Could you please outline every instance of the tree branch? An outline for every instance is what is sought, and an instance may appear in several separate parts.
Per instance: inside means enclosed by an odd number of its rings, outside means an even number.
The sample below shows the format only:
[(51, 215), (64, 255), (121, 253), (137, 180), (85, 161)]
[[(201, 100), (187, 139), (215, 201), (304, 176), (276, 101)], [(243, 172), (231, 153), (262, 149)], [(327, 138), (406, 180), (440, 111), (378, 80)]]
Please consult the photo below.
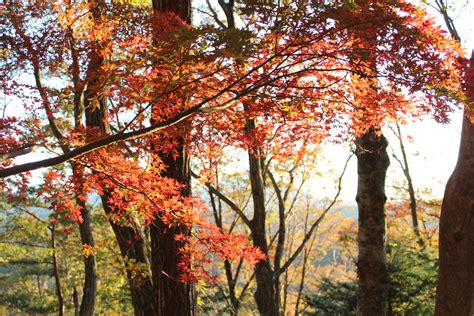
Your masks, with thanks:
[(342, 179), (346, 171), (349, 162), (353, 155), (352, 152), (346, 161), (342, 172), (338, 180), (338, 185), (337, 192), (332, 201), (322, 213), (319, 217), (312, 225), (304, 237), (303, 240), (296, 250), (282, 266), (280, 269), (275, 271), (275, 276), (277, 277), (287, 269), (294, 261), (299, 255), (304, 248), (306, 244), (311, 237), (314, 231), (318, 228), (320, 224), (327, 214), (332, 208), (336, 202), (340, 194), (342, 187)]
[[(331, 30), (302, 43), (290, 43), (261, 63), (251, 68), (243, 75), (215, 94), (171, 118), (155, 123), (148, 127), (128, 132), (122, 131), (116, 134), (105, 137), (99, 140), (67, 152), (61, 155), (54, 157), (10, 167), (0, 170), (0, 178), (4, 178), (26, 172), (60, 164), (87, 154), (93, 151), (107, 146), (114, 143), (130, 140), (149, 135), (175, 125), (191, 117), (197, 113), (207, 113), (225, 109), (229, 107), (235, 102), (254, 91), (268, 84), (284, 78), (304, 72), (303, 70), (292, 72), (272, 78), (269, 77), (280, 67), (288, 67), (281, 62), (277, 64), (276, 68), (268, 72), (262, 77), (249, 86), (238, 92), (233, 91), (234, 86), (235, 87), (251, 75), (257, 72), (267, 64), (279, 57), (286, 56), (288, 50), (295, 48), (291, 53), (295, 52), (325, 39), (325, 37), (338, 32), (342, 30)], [(235, 96), (215, 107), (203, 107), (228, 92), (233, 92)], [(310, 69), (310, 71), (326, 71), (328, 72), (342, 70), (350, 71), (347, 69)], [(343, 29), (350, 27), (349, 25)]]
[(444, 0), (435, 0), (436, 5), (436, 9), (442, 14), (444, 20), (449, 32), (453, 39), (460, 43), (461, 39), (452, 19), (449, 15), (448, 11), (447, 10), (448, 8)]
[(28, 144), (17, 150), (12, 152), (8, 152), (3, 154), (0, 154), (0, 163), (1, 163), (9, 159), (12, 159), (17, 157), (20, 156), (28, 154), (41, 147), (37, 146), (39, 145), (32, 144)]
[[(217, 196), (229, 206), (234, 212), (238, 214), (244, 223), (250, 228), (251, 226), (251, 222), (249, 219), (237, 205), (221, 192), (211, 185), (211, 184), (207, 183), (205, 185), (211, 193), (216, 195)], [(191, 171), (191, 175), (195, 178), (198, 178), (197, 174)]]
[(285, 215), (285, 204), (284, 199), (273, 174), (270, 170), (267, 170), (267, 173), (270, 179), (277, 197), (278, 202), (279, 218), (278, 238), (275, 252), (274, 265), (275, 270), (279, 270), (282, 257), (284, 253), (284, 247), (286, 234)]

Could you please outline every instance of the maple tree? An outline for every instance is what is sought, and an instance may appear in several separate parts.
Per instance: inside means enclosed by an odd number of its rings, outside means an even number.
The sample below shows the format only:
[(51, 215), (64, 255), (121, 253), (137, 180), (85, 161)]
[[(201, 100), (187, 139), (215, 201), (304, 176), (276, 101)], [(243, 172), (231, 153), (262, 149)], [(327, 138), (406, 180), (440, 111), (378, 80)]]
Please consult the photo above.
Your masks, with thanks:
[[(154, 286), (154, 294), (157, 299), (157, 315), (194, 315), (196, 307), (196, 294), (193, 282), (181, 282), (180, 275), (183, 269), (189, 269), (189, 263), (183, 263), (183, 259), (187, 258), (188, 262), (193, 258), (198, 258), (202, 251), (192, 251), (187, 245), (192, 228), (186, 225), (178, 224), (171, 227), (166, 221), (159, 218), (150, 226), (152, 269), (152, 279)], [(166, 166), (161, 175), (174, 180), (182, 185), (180, 192), (181, 196), (186, 197), (191, 196), (189, 164), (190, 162), (185, 141), (190, 128), (188, 122), (184, 122), (175, 126), (178, 131), (174, 131), (177, 135), (165, 135), (173, 145), (171, 149), (165, 147), (161, 139), (152, 142), (152, 150)], [(187, 0), (173, 1), (153, 1), (154, 14), (171, 14), (171, 19), (165, 24), (155, 22), (153, 38), (159, 48), (161, 41), (173, 42), (172, 36), (183, 28), (189, 28), (191, 21), (191, 1)], [(183, 91), (168, 99), (172, 104), (168, 111), (163, 111), (163, 106), (159, 104), (152, 105), (151, 123), (167, 118), (186, 109), (189, 95)], [(154, 70), (159, 73), (164, 70), (158, 60)], [(199, 69), (187, 69), (188, 76), (192, 78), (195, 71)], [(183, 256), (179, 256), (180, 248), (189, 250)], [(212, 233), (206, 236), (212, 237)], [(181, 48), (178, 43), (177, 48)]]
[[(359, 207), (359, 227), (358, 234), (359, 252), (357, 264), (358, 276), (357, 303), (357, 312), (363, 315), (386, 315), (389, 290), (389, 274), (386, 257), (385, 234), (385, 183), (386, 171), (389, 165), (389, 158), (386, 150), (387, 142), (380, 130), (382, 121), (375, 121), (369, 123), (369, 130), (360, 134), (356, 140), (356, 154), (358, 158), (358, 190), (356, 199)], [(361, 92), (355, 90), (355, 99), (361, 110), (360, 117), (361, 121), (371, 120), (374, 116), (370, 109), (371, 103), (377, 107), (383, 102), (383, 98), (372, 98), (373, 95), (379, 94), (385, 84), (374, 79), (382, 67), (377, 61), (380, 42), (378, 25), (374, 23), (354, 32), (354, 38), (360, 42), (356, 44), (357, 59), (356, 66), (364, 75), (356, 74), (354, 81)], [(356, 7), (355, 12), (360, 12), (364, 15), (371, 11), (377, 11), (380, 4), (376, 1), (358, 1)], [(366, 85), (366, 89), (360, 89), (360, 85)], [(368, 22), (373, 20), (370, 18), (364, 17)], [(386, 4), (396, 6), (396, 2)], [(427, 21), (423, 21), (424, 26), (428, 25)]]
[[(452, 52), (453, 61), (457, 64), (456, 44), (444, 37), (442, 31), (433, 24), (419, 8), (403, 2), (382, 3), (369, 1), (360, 1), (352, 8), (343, 7), (331, 13), (330, 17), (342, 23), (353, 23), (346, 33), (344, 27), (339, 34), (348, 34), (345, 40), (351, 40), (351, 36), (356, 32), (355, 40), (344, 45), (352, 45), (353, 51), (341, 53), (350, 62), (344, 65), (352, 75), (350, 82), (344, 82), (345, 86), (343, 104), (338, 114), (347, 113), (342, 108), (349, 103), (352, 109), (348, 111), (354, 134), (359, 136), (358, 144), (359, 160), (366, 167), (361, 169), (360, 177), (368, 177), (365, 181), (366, 188), (362, 188), (359, 197), (360, 206), (367, 215), (367, 223), (376, 218), (376, 225), (369, 227), (362, 226), (370, 240), (362, 235), (360, 240), (367, 240), (367, 250), (376, 244), (372, 252), (372, 256), (360, 257), (359, 269), (363, 267), (362, 262), (367, 262), (368, 270), (360, 273), (367, 277), (367, 284), (374, 284), (370, 279), (382, 277), (375, 284), (380, 284), (379, 288), (371, 288), (369, 292), (363, 291), (366, 301), (360, 299), (360, 306), (366, 309), (366, 314), (383, 312), (387, 295), (388, 274), (385, 267), (384, 222), (384, 182), (388, 159), (385, 150), (386, 144), (379, 134), (381, 125), (388, 119), (397, 119), (400, 115), (411, 114), (434, 111), (438, 119), (444, 120), (449, 104), (453, 104), (449, 99), (438, 93), (427, 92), (425, 102), (419, 110), (409, 108), (415, 104), (408, 102), (399, 84), (415, 85), (408, 88), (418, 97), (418, 92), (425, 83), (414, 84), (420, 77), (416, 78), (416, 73), (405, 82), (396, 76), (408, 75), (409, 70), (402, 74), (398, 65), (391, 64), (388, 55), (395, 57), (398, 48), (407, 54), (406, 49), (417, 47), (416, 41), (425, 38), (428, 43), (436, 45), (440, 59), (446, 48)], [(247, 145), (250, 150), (249, 157), (250, 161), (255, 214), (261, 214), (258, 222), (265, 223), (264, 211), (263, 202), (264, 192), (261, 185), (265, 173), (260, 166), (265, 166), (261, 144), (269, 145), (262, 139), (265, 135), (251, 135), (255, 131), (264, 132), (266, 120), (271, 113), (271, 109), (265, 108), (264, 116), (246, 121), (246, 132), (256, 139)], [(277, 139), (287, 151), (294, 151), (294, 143), (305, 133), (295, 134), (288, 132), (280, 140), (278, 132), (266, 138)], [(278, 290), (269, 291), (259, 298), (263, 305), (258, 307), (261, 313), (276, 314), (279, 307), (272, 306), (265, 298), (278, 296)], [(433, 79), (444, 87), (438, 90), (448, 89), (455, 94), (459, 79), (459, 63), (456, 68), (452, 68), (457, 79), (449, 83), (445, 80), (454, 79), (449, 76)], [(262, 92), (258, 100), (252, 99), (248, 105), (243, 101), (244, 112), (250, 112), (250, 105), (254, 108), (263, 103), (266, 95), (271, 95), (272, 87)], [(380, 259), (380, 273), (375, 273), (368, 268), (375, 257)], [(421, 63), (415, 67), (427, 66), (423, 55), (413, 51), (413, 56), (421, 57), (417, 62), (411, 58), (410, 62)], [(404, 21), (397, 10), (411, 12), (412, 16), (409, 21)], [(405, 30), (406, 24), (419, 29), (416, 35)], [(373, 163), (375, 158), (380, 158), (380, 167), (378, 171), (374, 169)], [(338, 99), (331, 99), (330, 105), (334, 111)], [(264, 241), (254, 241), (254, 244), (259, 244), (262, 249), (266, 249)], [(285, 139), (290, 134), (293, 142), (288, 145)], [(438, 37), (436, 41), (428, 40), (434, 33)], [(312, 131), (312, 138), (304, 139), (315, 141), (316, 132)], [(392, 46), (394, 37), (403, 41), (396, 41), (398, 46)], [(263, 9), (263, 14), (278, 16)], [(430, 33), (424, 33), (428, 27), (432, 27)], [(278, 102), (274, 98), (268, 103), (274, 104)], [(411, 39), (405, 37), (407, 34), (415, 36)], [(278, 306), (278, 297), (272, 300)], [(380, 12), (388, 12), (382, 18)], [(310, 96), (304, 102), (312, 102)], [(284, 35), (278, 34), (281, 42)], [(294, 96), (300, 92), (292, 90)], [(293, 113), (298, 110), (293, 105)], [(315, 108), (322, 107), (319, 102)], [(324, 15), (318, 17), (324, 21)], [(366, 42), (375, 42), (368, 46)], [(303, 81), (299, 76), (299, 85)], [(451, 65), (446, 64), (446, 71)], [(264, 270), (271, 270), (269, 265)], [(453, 83), (451, 87), (443, 86)], [(261, 277), (268, 280), (272, 277)], [(321, 123), (321, 116), (318, 122), (313, 124)], [(312, 96), (319, 101), (318, 96)], [(333, 123), (330, 128), (336, 128)], [(267, 284), (266, 289), (272, 289)], [(317, 72), (311, 75), (318, 76)], [(427, 104), (437, 105), (431, 107)], [(385, 51), (390, 46), (390, 51)], [(308, 113), (302, 115), (307, 117)]]
[[(247, 4), (240, 9), (248, 29), (236, 30), (230, 2), (223, 5), (230, 29), (224, 31), (206, 27), (194, 30), (189, 28), (189, 2), (153, 1), (155, 12), (147, 6), (89, 1), (29, 6), (19, 4), (21, 11), (6, 7), (2, 25), (2, 88), (5, 93), (24, 102), (25, 116), (9, 115), (1, 120), (2, 153), (1, 188), (28, 188), (28, 176), (24, 172), (70, 162), (74, 174), (64, 170), (46, 172), (44, 195), (58, 214), (63, 214), (81, 226), (87, 274), (82, 314), (93, 314), (95, 253), (86, 201), (89, 193), (98, 193), (116, 235), (126, 266), (136, 314), (162, 313), (168, 309), (175, 294), (184, 293), (188, 301), (176, 307), (193, 314), (192, 286), (177, 279), (178, 275), (191, 282), (204, 273), (198, 261), (205, 260), (208, 251), (228, 260), (236, 260), (236, 254), (255, 264), (257, 284), (256, 298), (260, 313), (276, 315), (280, 312), (279, 276), (291, 263), (281, 265), (285, 235), (284, 219), (280, 214), (279, 249), (271, 267), (266, 234), (265, 181), (276, 182), (267, 168), (266, 155), (270, 152), (276, 162), (294, 158), (303, 159), (306, 148), (300, 144), (317, 144), (327, 137), (339, 140), (374, 132), (388, 119), (402, 119), (429, 113), (445, 121), (459, 82), (459, 48), (441, 32), (419, 7), (406, 1), (374, 2), (375, 9), (363, 10), (372, 1), (358, 1), (352, 8), (347, 5), (308, 5), (303, 1), (280, 6)], [(254, 213), (254, 218), (243, 220), (251, 228), (253, 245), (266, 255), (266, 259), (244, 239), (234, 237), (206, 223), (198, 214), (204, 205), (190, 195), (185, 149), (198, 159), (213, 161), (226, 145), (245, 149), (248, 154)], [(151, 274), (135, 278), (127, 261), (146, 264), (145, 244), (148, 231), (152, 241)], [(16, 165), (14, 158), (39, 146), (57, 155), (50, 158)], [(213, 168), (205, 165), (200, 175), (205, 183), (213, 183)], [(28, 83), (16, 73), (33, 73), (34, 85)], [(365, 47), (363, 42), (373, 37), (377, 36), (376, 46)], [(189, 233), (193, 226), (201, 227), (196, 233)], [(168, 285), (175, 290), (166, 292)]]
[[(361, 315), (370, 315), (374, 314), (385, 315), (389, 283), (388, 267), (386, 261), (385, 238), (385, 184), (386, 172), (390, 163), (386, 150), (388, 143), (381, 131), (380, 122), (375, 122), (370, 125), (369, 129), (357, 137), (355, 141), (355, 153), (357, 157), (357, 171), (358, 177), (356, 201), (358, 205), (358, 247), (357, 270), (358, 277), (357, 292), (357, 313)], [(355, 29), (352, 35), (356, 44), (355, 50), (360, 53), (354, 56), (355, 68), (362, 74), (355, 74), (352, 79), (357, 86), (364, 86), (367, 88), (355, 93), (354, 99), (362, 109), (364, 116), (368, 102), (378, 102), (368, 96), (378, 92), (379, 86), (377, 75), (376, 51), (378, 30), (376, 25), (368, 25), (362, 30)], [(362, 11), (373, 10), (373, 2), (369, 1), (360, 5), (357, 9)], [(361, 118), (364, 122), (366, 117)]]
[[(143, 10), (127, 11), (128, 7), (118, 6), (102, 16), (103, 2), (96, 7), (86, 1), (69, 6), (50, 7), (46, 5), (38, 7), (27, 7), (25, 19), (15, 19), (15, 13), (10, 11), (13, 30), (21, 30), (28, 17), (34, 22), (41, 12), (50, 18), (38, 33), (43, 35), (42, 40), (33, 45), (25, 33), (22, 42), (12, 35), (4, 42), (14, 54), (7, 54), (9, 58), (32, 62), (36, 77), (40, 77), (39, 70), (45, 57), (71, 63), (63, 74), (63, 64), (44, 65), (52, 72), (59, 72), (58, 76), (70, 77), (71, 83), (59, 92), (43, 86), (40, 80), (36, 80), (36, 87), (20, 84), (24, 87), (39, 91), (42, 99), (33, 99), (31, 107), (35, 115), (40, 116), (38, 110), (45, 109), (48, 123), (57, 142), (51, 144), (63, 149), (66, 156), (75, 150), (68, 148), (70, 144), (80, 146), (86, 142), (92, 143), (106, 133), (110, 127), (109, 119), (120, 126), (119, 116), (130, 109), (126, 102), (136, 103), (138, 95), (132, 93), (138, 88), (130, 84), (113, 96), (103, 89), (103, 80), (108, 79), (107, 67), (117, 70), (120, 75), (107, 83), (122, 87), (123, 80), (140, 85), (153, 83), (152, 78), (148, 83), (143, 80), (144, 74), (136, 70), (144, 66), (138, 62), (129, 64), (129, 74), (119, 71), (126, 63), (121, 60), (114, 60), (115, 56), (126, 58), (143, 50), (147, 37), (136, 38), (117, 23), (111, 23), (110, 17), (121, 9), (123, 14), (137, 13), (136, 18), (148, 17), (150, 32), (156, 16)], [(76, 172), (72, 178), (63, 173), (49, 171), (45, 178), (47, 185), (43, 194), (59, 214), (68, 211), (68, 217), (83, 226), (88, 225), (88, 215), (85, 203), (89, 191), (101, 194), (104, 207), (109, 216), (126, 263), (129, 259), (142, 260), (143, 254), (130, 252), (130, 246), (134, 244), (140, 231), (134, 229), (136, 218), (127, 214), (132, 206), (145, 223), (151, 223), (157, 215), (166, 225), (191, 225), (195, 222), (194, 205), (191, 200), (181, 200), (179, 191), (181, 186), (169, 178), (159, 177), (165, 167), (158, 158), (147, 170), (141, 169), (138, 162), (119, 155), (130, 148), (115, 147), (116, 154), (97, 151), (82, 160), (73, 162)], [(91, 314), (94, 308), (95, 290), (95, 253), (93, 239), (83, 240), (86, 269), (91, 272), (86, 277), (81, 314)], [(42, 43), (55, 40), (69, 44), (70, 61), (61, 46), (56, 47), (59, 51), (43, 51)], [(75, 121), (72, 127), (64, 120), (62, 126), (58, 127), (54, 116), (72, 115)], [(50, 140), (44, 133), (37, 137), (42, 146), (50, 148)], [(112, 106), (117, 99), (122, 103), (107, 110), (104, 105), (105, 97), (109, 98)], [(112, 44), (126, 48), (122, 56), (112, 50)], [(146, 280), (133, 280), (133, 274), (128, 270), (131, 283), (147, 284)], [(238, 252), (249, 258), (259, 255), (255, 251)], [(172, 15), (159, 16), (161, 22), (171, 19), (176, 22)], [(230, 250), (219, 249), (220, 254), (232, 257)], [(214, 238), (226, 240), (226, 235), (220, 235), (214, 230)], [(63, 37), (51, 37), (50, 26), (56, 32)], [(70, 198), (69, 190), (76, 193), (75, 203)], [(59, 55), (37, 56), (41, 51)], [(245, 241), (240, 240), (233, 247), (245, 246)], [(21, 92), (14, 89), (5, 91), (14, 95)], [(142, 294), (147, 292), (142, 290), (135, 298), (143, 300)], [(164, 84), (172, 91), (177, 87), (169, 87), (169, 77)], [(90, 226), (82, 235), (91, 236)], [(40, 128), (41, 119), (37, 118), (37, 125), (32, 128)], [(161, 74), (155, 73), (158, 86)], [(136, 118), (140, 127), (144, 118)], [(162, 210), (169, 210), (163, 214), (157, 214)], [(104, 59), (112, 59), (104, 65)], [(68, 103), (74, 111), (68, 111)], [(148, 32), (149, 45), (152, 37)], [(186, 86), (187, 82), (175, 84)], [(178, 62), (170, 63), (173, 68)], [(157, 193), (156, 186), (162, 187)], [(151, 101), (145, 97), (144, 103)], [(7, 166), (12, 161), (4, 161)], [(81, 120), (85, 116), (85, 125)], [(1, 182), (6, 186), (9, 182)], [(205, 239), (197, 238), (199, 242)], [(139, 301), (136, 306), (140, 309)]]

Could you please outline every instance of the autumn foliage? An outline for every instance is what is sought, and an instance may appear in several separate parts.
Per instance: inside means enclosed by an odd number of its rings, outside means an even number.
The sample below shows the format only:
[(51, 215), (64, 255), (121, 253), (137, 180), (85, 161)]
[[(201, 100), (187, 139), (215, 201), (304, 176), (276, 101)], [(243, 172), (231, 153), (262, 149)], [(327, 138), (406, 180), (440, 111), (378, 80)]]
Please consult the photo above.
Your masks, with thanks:
[[(135, 5), (122, 1), (70, 1), (49, 3), (1, 5), (0, 87), (3, 94), (14, 102), (0, 119), (0, 190), (26, 195), (30, 181), (38, 181), (37, 168), (49, 167), (40, 178), (41, 188), (36, 194), (55, 214), (51, 222), (66, 221), (72, 226), (83, 222), (83, 207), (92, 196), (107, 193), (107, 203), (113, 211), (108, 218), (120, 226), (145, 230), (157, 220), (171, 227), (185, 227), (194, 233), (175, 236), (186, 245), (181, 250), (182, 280), (192, 282), (210, 277), (204, 266), (216, 258), (233, 262), (243, 259), (252, 267), (269, 258), (246, 237), (229, 233), (208, 222), (206, 202), (199, 196), (181, 196), (184, 184), (163, 175), (167, 167), (158, 152), (178, 157), (178, 146), (185, 145), (193, 159), (193, 168), (202, 184), (215, 185), (216, 167), (226, 150), (245, 150), (261, 159), (264, 153), (277, 162), (304, 160), (308, 149), (325, 141), (342, 142), (352, 140), (374, 126), (380, 127), (389, 121), (406, 121), (430, 114), (443, 123), (462, 95), (459, 89), (460, 71), (465, 62), (459, 44), (449, 39), (421, 7), (405, 0), (361, 1), (354, 4), (327, 5), (297, 1), (281, 6), (246, 4), (241, 7), (241, 17), (246, 29), (223, 30), (207, 25), (192, 28), (173, 13), (153, 11), (148, 5)], [(19, 158), (25, 149), (36, 152), (34, 163), (22, 163)], [(84, 256), (95, 255), (95, 250), (84, 243)], [(256, 128), (249, 129), (247, 123), (253, 120)], [(367, 47), (366, 41), (376, 42), (375, 47)]]

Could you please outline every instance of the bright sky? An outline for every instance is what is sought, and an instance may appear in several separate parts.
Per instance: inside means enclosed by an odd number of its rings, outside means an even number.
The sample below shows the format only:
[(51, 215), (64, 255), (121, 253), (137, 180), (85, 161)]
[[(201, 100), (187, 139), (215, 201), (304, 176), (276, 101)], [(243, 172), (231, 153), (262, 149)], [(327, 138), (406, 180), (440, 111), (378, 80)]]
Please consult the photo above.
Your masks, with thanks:
[[(443, 125), (431, 120), (401, 126), (402, 135), (414, 138), (412, 142), (405, 140), (404, 144), (408, 157), (410, 171), (416, 190), (431, 189), (433, 197), (442, 198), (445, 185), (455, 166), (459, 147), (461, 121), (462, 115), (458, 112), (452, 115), (452, 120), (449, 124)], [(393, 151), (401, 160), (401, 154), (398, 140), (389, 129), (385, 129), (384, 133), (389, 142), (388, 150), (391, 162), (387, 173), (386, 188), (388, 199), (396, 199), (397, 190), (392, 187), (395, 183), (399, 183), (405, 179), (398, 163), (392, 156)], [(326, 145), (324, 152), (325, 160), (324, 165), (329, 169), (334, 168), (333, 178), (339, 175), (349, 154), (349, 147), (338, 145)], [(340, 197), (346, 204), (355, 204), (355, 198), (357, 190), (357, 162), (355, 156), (351, 160), (345, 175)], [(317, 196), (333, 197), (335, 191), (333, 179), (325, 181), (318, 179), (313, 187), (318, 189), (313, 193)], [(327, 188), (321, 192), (321, 185)]]
[[(409, 159), (412, 163), (411, 170), (415, 184), (419, 188), (432, 188), (434, 196), (442, 197), (444, 191), (444, 187), (456, 164), (458, 153), (462, 120), (462, 112), (459, 111), (451, 115), (451, 122), (445, 125), (434, 122), (434, 120), (427, 120), (404, 127), (405, 133), (411, 135), (414, 139), (414, 143), (406, 145), (410, 155)], [(458, 32), (461, 38), (462, 45), (466, 52), (466, 57), (470, 57), (471, 51), (474, 50), (474, 4), (472, 0), (446, 0), (447, 5), (458, 9), (453, 11), (451, 15)], [(444, 26), (444, 22), (440, 14), (434, 10), (428, 11), (438, 18), (439, 23)], [(391, 171), (394, 171), (395, 168), (399, 170), (398, 165), (395, 161), (392, 161)], [(392, 146), (396, 145), (395, 138), (392, 142)], [(416, 156), (412, 155), (417, 152), (420, 153)]]
[[(451, 114), (451, 122), (447, 124), (440, 124), (431, 119), (426, 119), (420, 122), (402, 126), (402, 134), (413, 137), (413, 143), (405, 142), (409, 162), (409, 166), (415, 188), (419, 190), (431, 189), (433, 197), (442, 198), (445, 185), (455, 166), (458, 154), (462, 116), (462, 111)], [(469, 57), (470, 53), (474, 48), (474, 0), (446, 0), (447, 6), (460, 7), (451, 15), (460, 36), (463, 47), (466, 51), (466, 56)], [(348, 204), (354, 204), (357, 190), (357, 168), (356, 159), (353, 158), (346, 173), (340, 198)], [(396, 198), (396, 191), (392, 187), (393, 183), (404, 179), (401, 169), (396, 160), (391, 157), (391, 161), (386, 182), (387, 195), (389, 199)], [(349, 149), (331, 145), (325, 152), (327, 159), (331, 160), (330, 166), (337, 170), (341, 169), (348, 155)], [(397, 139), (389, 129), (384, 132), (390, 143), (389, 156), (393, 148), (396, 154), (401, 157)], [(438, 23), (444, 27), (444, 22), (440, 14), (432, 8), (428, 10), (433, 16), (437, 17)], [(329, 189), (323, 193), (329, 197), (333, 195), (334, 189)], [(326, 184), (328, 188), (334, 187), (328, 182)]]

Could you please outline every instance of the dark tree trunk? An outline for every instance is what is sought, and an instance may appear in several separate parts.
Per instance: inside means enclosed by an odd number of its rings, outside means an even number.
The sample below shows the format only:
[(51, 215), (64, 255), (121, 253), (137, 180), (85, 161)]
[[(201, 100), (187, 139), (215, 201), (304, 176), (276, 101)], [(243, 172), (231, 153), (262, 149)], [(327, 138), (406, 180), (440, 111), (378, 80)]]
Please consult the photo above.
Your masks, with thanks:
[[(135, 263), (142, 264), (148, 267), (149, 263), (146, 251), (144, 240), (136, 230), (131, 227), (122, 226), (115, 224), (112, 220), (110, 222), (120, 249), (121, 254), (124, 259), (127, 276), (131, 293), (132, 303), (135, 316), (141, 316), (154, 315), (155, 311), (153, 293), (153, 288), (151, 278), (147, 277), (142, 277), (138, 279), (133, 274), (126, 261), (132, 259)], [(105, 194), (102, 198), (104, 209), (108, 208), (107, 198)], [(111, 214), (110, 207), (106, 213), (107, 214)]]
[(51, 243), (52, 253), (53, 271), (55, 282), (56, 290), (56, 294), (58, 302), (58, 314), (59, 316), (63, 316), (64, 314), (64, 301), (62, 293), (61, 284), (57, 259), (56, 247), (55, 232), (55, 227), (54, 223), (51, 227)]
[[(135, 316), (141, 316), (154, 315), (154, 309), (153, 288), (151, 278), (147, 277), (137, 279), (130, 270), (127, 261), (131, 259), (137, 263), (149, 267), (149, 261), (147, 255), (145, 241), (142, 235), (133, 227), (118, 225), (109, 216), (117, 212), (108, 203), (111, 196), (108, 190), (104, 189), (101, 198), (104, 211), (109, 217), (109, 221), (115, 235), (122, 257), (124, 260)], [(91, 130), (95, 135), (100, 134), (106, 135), (109, 131), (109, 127), (105, 120), (107, 112), (107, 99), (101, 98), (98, 106), (93, 107), (89, 105), (90, 100), (97, 97), (97, 91), (87, 90), (85, 94), (86, 126), (93, 129)], [(92, 86), (98, 87), (94, 83)]]
[[(262, 154), (259, 147), (254, 147), (248, 152), (249, 160), (249, 176), (250, 180), (254, 211), (254, 215), (251, 221), (251, 233), (254, 246), (260, 248), (263, 253), (267, 255), (267, 258), (258, 262), (255, 268), (255, 275), (257, 286), (254, 296), (258, 307), (259, 313), (266, 316), (275, 316), (280, 315), (280, 304), (279, 281), (278, 277), (271, 268), (268, 248), (268, 243), (266, 237), (266, 221), (265, 192), (262, 165), (261, 164)], [(254, 120), (247, 120), (246, 125), (246, 132), (249, 133), (256, 128)]]
[[(82, 316), (91, 316), (94, 314), (97, 286), (97, 268), (96, 257), (94, 253), (90, 253), (90, 255), (84, 256), (85, 274), (83, 289), (83, 293), (79, 313)], [(79, 226), (82, 245), (90, 246), (94, 250), (95, 244), (92, 232), (90, 216), (90, 212), (85, 202), (77, 197), (76, 202), (81, 208), (82, 221)], [(74, 165), (72, 169), (78, 169)]]
[(385, 178), (387, 169), (389, 165), (389, 160), (386, 150), (388, 143), (383, 135), (378, 135), (372, 127), (370, 130), (356, 140), (356, 155), (358, 159), (358, 187), (356, 200), (358, 204), (359, 214), (358, 244), (359, 252), (357, 267), (359, 280), (357, 295), (357, 314), (367, 316), (386, 315), (389, 278), (386, 260), (385, 237), (385, 214), (384, 205), (386, 200), (385, 191)]
[[(232, 273), (232, 266), (230, 261), (226, 260), (224, 262), (224, 267), (229, 288), (229, 295), (232, 308), (232, 312), (231, 315), (238, 315), (239, 310), (240, 306), (240, 301), (235, 292), (236, 280), (238, 276), (236, 274), (235, 278)], [(222, 230), (222, 226), (218, 226), (221, 228)]]
[[(146, 267), (150, 266), (147, 255), (145, 241), (142, 235), (133, 227), (118, 225), (109, 216), (117, 212), (109, 205), (109, 200), (111, 196), (110, 192), (104, 188), (101, 197), (103, 208), (105, 212), (109, 217), (109, 221), (114, 232), (125, 265), (135, 316), (146, 316), (155, 314), (152, 282), (150, 277), (136, 278), (130, 269), (127, 261), (132, 260), (138, 264), (142, 264)], [(105, 136), (109, 133), (110, 128), (107, 122), (108, 106), (106, 98), (100, 95), (100, 90), (102, 86), (100, 75), (100, 70), (104, 63), (104, 57), (99, 53), (101, 44), (100, 42), (94, 42), (93, 51), (90, 57), (87, 73), (89, 83), (84, 93), (83, 108), (85, 111), (86, 125), (89, 129), (88, 137), (96, 137), (101, 135)], [(99, 19), (102, 13), (99, 7), (95, 7), (93, 11), (95, 19)], [(76, 104), (75, 108), (81, 108), (80, 104)], [(79, 102), (81, 98), (77, 98)]]
[(435, 314), (442, 315), (470, 316), (474, 314), (474, 106), (474, 54), (470, 62), (470, 66), (466, 74), (466, 93), (469, 102), (465, 106), (458, 159), (455, 169), (448, 182), (445, 191), (440, 220), (439, 245), (439, 272)]
[[(190, 230), (183, 226), (177, 226), (171, 227), (165, 224), (158, 218), (150, 227), (152, 267), (152, 277), (156, 307), (156, 315), (165, 316), (175, 315), (177, 316), (196, 315), (196, 297), (194, 284), (181, 281), (181, 272), (177, 264), (182, 260), (179, 249), (184, 246), (183, 242), (175, 240), (177, 235), (190, 235)], [(177, 145), (174, 149), (179, 153), (174, 157), (169, 153), (156, 152), (167, 167), (161, 176), (170, 178), (175, 180), (179, 183), (184, 184), (184, 188), (180, 191), (182, 196), (190, 196), (190, 178), (189, 161), (186, 150), (185, 139), (185, 135), (176, 138)], [(191, 23), (191, 0), (152, 0), (153, 9), (162, 12), (173, 12), (184, 21), (189, 24)], [(160, 109), (154, 107), (151, 111), (160, 111)], [(183, 128), (183, 134), (186, 133), (186, 128)]]
[[(146, 251), (146, 246), (143, 238), (134, 228), (130, 227), (117, 225), (112, 220), (110, 222), (119, 246), (123, 261), (132, 259), (137, 263), (149, 267), (149, 262)], [(126, 261), (125, 266), (131, 294), (133, 308), (134, 308), (134, 316), (146, 316), (155, 314), (155, 307), (153, 293), (153, 287), (151, 278), (145, 277), (138, 279), (134, 276)], [(106, 194), (101, 197), (106, 214), (110, 214), (112, 212), (108, 206)]]
[(184, 227), (169, 227), (158, 221), (151, 227), (152, 257), (152, 273), (156, 303), (157, 315), (163, 316), (172, 315), (184, 316), (189, 315), (196, 315), (196, 300), (194, 284), (181, 281), (180, 278), (181, 272), (177, 266), (180, 261), (179, 250), (184, 244), (175, 240), (176, 235), (181, 234), (190, 234)]
[[(168, 226), (158, 219), (150, 226), (152, 261), (152, 277), (156, 302), (157, 315), (163, 316), (172, 315), (196, 315), (196, 300), (194, 284), (181, 281), (181, 272), (178, 266), (181, 258), (179, 249), (184, 246), (184, 243), (175, 239), (176, 235), (189, 235), (190, 231), (186, 228), (182, 226)], [(160, 154), (160, 158), (168, 166), (162, 176), (174, 179), (178, 182), (185, 185), (181, 191), (182, 196), (190, 196), (190, 185), (189, 160), (186, 153), (184, 144), (182, 139), (179, 139), (181, 153), (174, 159), (172, 155)]]
[(192, 9), (191, 4), (191, 0), (152, 0), (153, 9), (157, 10), (161, 12), (173, 12), (184, 21), (188, 24), (191, 24), (191, 15)]
[(275, 282), (274, 274), (271, 268), (269, 260), (263, 260), (258, 263), (255, 269), (255, 273), (257, 288), (254, 295), (260, 315), (269, 316), (276, 316), (280, 315), (280, 306), (279, 293), (275, 287)]
[(76, 286), (74, 286), (73, 292), (73, 296), (74, 314), (75, 316), (79, 316), (79, 303), (78, 294)]

